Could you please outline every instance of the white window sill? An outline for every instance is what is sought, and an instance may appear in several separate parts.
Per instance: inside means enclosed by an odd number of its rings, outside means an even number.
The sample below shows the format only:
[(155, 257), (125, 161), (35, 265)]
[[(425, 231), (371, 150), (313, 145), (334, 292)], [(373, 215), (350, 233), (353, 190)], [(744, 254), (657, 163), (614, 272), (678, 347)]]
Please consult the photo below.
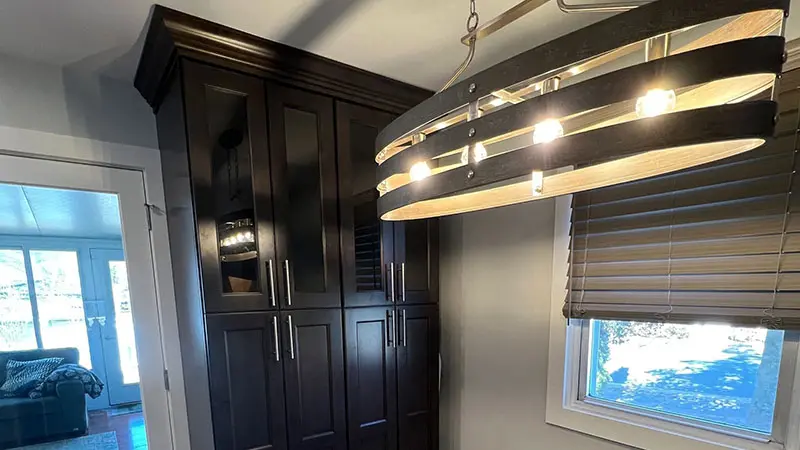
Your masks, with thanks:
[[(680, 449), (703, 450), (800, 450), (800, 389), (795, 389), (791, 392), (778, 392), (778, 397), (789, 396), (792, 407), (788, 418), (784, 418), (786, 441), (785, 445), (757, 435), (750, 435), (743, 430), (739, 436), (735, 431), (723, 433), (711, 426), (705, 428), (629, 411), (624, 408), (609, 407), (592, 401), (579, 401), (577, 390), (577, 370), (573, 369), (580, 356), (580, 334), (568, 329), (566, 322), (562, 315), (562, 307), (566, 294), (569, 242), (571, 196), (563, 196), (556, 199), (555, 226), (551, 299), (546, 416), (546, 423), (645, 450), (671, 450)], [(800, 386), (800, 370), (794, 370), (794, 386)], [(790, 363), (793, 367), (800, 359)]]

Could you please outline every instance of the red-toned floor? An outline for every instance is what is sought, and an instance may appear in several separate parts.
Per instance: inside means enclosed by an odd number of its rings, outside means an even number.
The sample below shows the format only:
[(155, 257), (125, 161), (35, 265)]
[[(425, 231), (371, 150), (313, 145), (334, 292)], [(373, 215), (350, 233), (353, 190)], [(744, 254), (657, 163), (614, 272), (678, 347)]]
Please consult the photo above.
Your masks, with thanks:
[(113, 416), (109, 416), (104, 410), (89, 411), (89, 427), (88, 434), (100, 434), (106, 432), (112, 431), (116, 432), (117, 439), (120, 450), (148, 450), (146, 438), (145, 422), (141, 412)]

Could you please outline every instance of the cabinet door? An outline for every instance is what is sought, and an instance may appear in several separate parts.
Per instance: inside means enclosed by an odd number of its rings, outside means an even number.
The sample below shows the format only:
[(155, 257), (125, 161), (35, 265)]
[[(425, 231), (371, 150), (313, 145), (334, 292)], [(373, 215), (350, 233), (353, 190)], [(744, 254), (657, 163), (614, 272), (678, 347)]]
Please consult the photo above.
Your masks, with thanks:
[(286, 450), (287, 446), (283, 377), (281, 363), (282, 355), (279, 346), (279, 319), (276, 313), (239, 313), (235, 314), (211, 314), (206, 316), (207, 324), (211, 403), (214, 428), (215, 448), (234, 450), (267, 449)]
[(397, 287), (397, 302), (409, 304), (432, 303), (438, 303), (439, 280), (438, 275), (439, 266), (438, 257), (438, 220), (434, 219), (394, 222), (394, 244)]
[(342, 323), (342, 311), (338, 309), (326, 309), (282, 312), (284, 326), (284, 367), (288, 422), (289, 447), (293, 450), (345, 450), (347, 446), (346, 431), (345, 388)]
[[(276, 290), (269, 272), (276, 269), (272, 214), (270, 168), (263, 81), (259, 79), (194, 63), (188, 61), (185, 66), (186, 115), (193, 193), (196, 209), (204, 298), (207, 312), (263, 310), (276, 307), (276, 299), (270, 294)], [(173, 230), (173, 232), (191, 233), (195, 230)]]
[(396, 369), (396, 325), (395, 310), (392, 306), (379, 308), (349, 309), (345, 311), (345, 321), (347, 376), (348, 415), (350, 450), (397, 450), (397, 392)]
[(278, 255), (280, 259), (285, 308), (320, 308), (341, 306), (337, 204), (337, 192), (333, 108), (333, 99), (270, 84), (268, 92), (269, 119), (273, 167), (273, 182), (276, 204), (276, 228)]
[(399, 336), (397, 352), (398, 356), (398, 374), (399, 450), (434, 450), (438, 449), (439, 359), (439, 317), (437, 305), (398, 307), (398, 322)]
[(379, 220), (377, 210), (377, 173), (374, 148), (377, 134), (394, 119), (390, 114), (342, 102), (337, 102), (336, 109), (338, 164), (339, 176), (339, 199), (341, 230), (341, 251), (343, 290), (345, 306), (371, 306), (384, 305), (391, 301), (390, 282), (391, 272), (387, 272), (388, 265), (393, 262), (393, 223)]

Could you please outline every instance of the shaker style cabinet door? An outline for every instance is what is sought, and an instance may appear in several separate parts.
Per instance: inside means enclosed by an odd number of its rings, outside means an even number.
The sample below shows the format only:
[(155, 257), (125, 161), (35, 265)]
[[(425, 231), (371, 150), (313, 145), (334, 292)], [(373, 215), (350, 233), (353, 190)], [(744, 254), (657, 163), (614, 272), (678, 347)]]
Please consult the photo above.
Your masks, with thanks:
[(434, 450), (438, 449), (439, 359), (439, 315), (437, 306), (432, 305), (424, 306), (403, 306), (398, 308), (398, 345), (397, 350), (399, 446), (399, 450)]
[(345, 392), (345, 377), (343, 348), (342, 309), (321, 309), (282, 312), (284, 350), (283, 354), (288, 424), (289, 449), (294, 450), (347, 450)]
[(397, 409), (396, 320), (394, 307), (353, 308), (345, 311), (345, 323), (347, 371), (348, 423), (349, 430), (350, 450), (397, 450)]
[(397, 285), (397, 304), (438, 303), (439, 281), (438, 241), (439, 237), (438, 219), (429, 219), (400, 222), (394, 222), (394, 255)]
[[(275, 254), (272, 212), (271, 172), (266, 122), (267, 118), (264, 97), (264, 83), (259, 79), (190, 62), (184, 62), (185, 102), (191, 177), (196, 210), (204, 299), (207, 313), (274, 309), (277, 305), (275, 282), (278, 268)], [(195, 230), (172, 230), (189, 233)]]
[(343, 102), (336, 102), (336, 114), (341, 234), (341, 253), (344, 306), (379, 306), (391, 303), (392, 295), (397, 295), (392, 279), (396, 274), (390, 269), (394, 266), (393, 255), (393, 223), (379, 220), (377, 213), (377, 167), (375, 161), (375, 141), (379, 132), (393, 120), (394, 116), (383, 112)]
[(216, 449), (245, 450), (264, 449), (287, 450), (287, 442), (283, 374), (281, 362), (283, 356), (279, 346), (280, 323), (277, 313), (236, 313), (232, 314), (207, 314), (208, 347), (211, 401), (215, 445)]
[(291, 309), (341, 307), (336, 161), (333, 100), (306, 92), (269, 84), (267, 94), (276, 220), (275, 224), (277, 248), (281, 277), (282, 307)]

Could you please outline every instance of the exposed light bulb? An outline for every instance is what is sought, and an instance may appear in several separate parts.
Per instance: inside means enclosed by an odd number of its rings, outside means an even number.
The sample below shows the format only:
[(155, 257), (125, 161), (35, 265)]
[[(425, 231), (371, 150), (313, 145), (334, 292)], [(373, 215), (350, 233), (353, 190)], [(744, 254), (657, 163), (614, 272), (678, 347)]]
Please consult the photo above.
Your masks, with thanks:
[(426, 178), (431, 175), (431, 170), (426, 162), (422, 161), (417, 163), (412, 166), (410, 172), (410, 176), (412, 181), (419, 181)]
[(581, 73), (581, 69), (579, 66), (575, 66), (569, 70), (570, 74), (574, 76), (579, 74)]
[(502, 99), (500, 98), (496, 98), (490, 102), (490, 106), (497, 107), (502, 105), (506, 102)]
[(437, 124), (436, 123), (435, 128), (436, 130), (440, 130), (445, 128), (447, 127), (447, 123), (445, 122), (441, 122)]
[(548, 143), (563, 136), (564, 132), (563, 128), (560, 122), (555, 119), (548, 119), (535, 125), (533, 133), (533, 143), (536, 144)]
[(676, 95), (673, 90), (653, 89), (647, 92), (644, 96), (637, 99), (636, 106), (636, 110), (637, 116), (641, 118), (650, 117), (654, 117), (674, 110), (676, 105)]
[(487, 151), (484, 145), (480, 141), (474, 145), (473, 150), (473, 160), (477, 163), (483, 160), (488, 156)]
[(532, 171), (532, 196), (539, 196), (543, 195), (543, 179), (544, 179), (542, 171)]

